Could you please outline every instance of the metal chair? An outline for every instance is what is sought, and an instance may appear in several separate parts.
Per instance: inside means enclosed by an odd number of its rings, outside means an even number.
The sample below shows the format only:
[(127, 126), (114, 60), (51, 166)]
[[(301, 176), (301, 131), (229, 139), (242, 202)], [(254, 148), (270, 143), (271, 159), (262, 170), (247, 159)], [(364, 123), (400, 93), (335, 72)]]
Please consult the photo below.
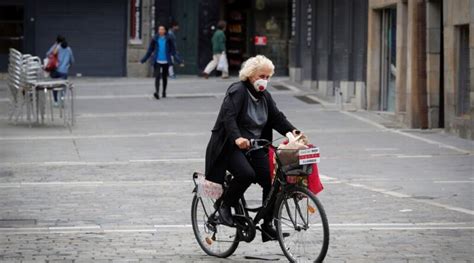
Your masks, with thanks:
[(46, 79), (44, 75), (44, 71), (39, 57), (34, 57), (28, 54), (23, 54), (17, 50), (11, 48), (9, 54), (8, 79), (8, 85), (10, 93), (10, 104), (9, 121), (14, 119), (15, 125), (23, 116), (25, 107), (27, 112), (26, 117), (30, 126), (32, 118), (38, 123), (41, 115), (41, 122), (44, 123), (44, 118), (46, 105), (49, 100), (49, 105), (51, 121), (54, 121), (53, 100), (53, 91), (64, 92), (66, 95), (59, 109), (59, 116), (64, 119), (64, 125), (74, 125), (74, 96), (72, 83), (65, 80), (56, 80)]
[(23, 70), (25, 62), (32, 55), (23, 54), (17, 50), (11, 48), (9, 54), (8, 76), (7, 83), (9, 88), (10, 94), (10, 104), (9, 121), (12, 121), (14, 119), (15, 124), (18, 123), (19, 118), (23, 118), (23, 110), (26, 105), (27, 111), (27, 120), (31, 125), (31, 116), (32, 110), (30, 106), (31, 98), (26, 91), (21, 79), (23, 74)]
[(41, 123), (44, 123), (44, 119), (46, 104), (49, 102), (51, 121), (54, 121), (53, 98), (53, 92), (56, 91), (62, 94), (66, 94), (66, 95), (59, 107), (59, 111), (60, 117), (64, 119), (64, 125), (70, 124), (74, 124), (72, 84), (66, 80), (57, 80), (45, 79), (43, 73), (44, 72), (42, 67), (40, 58), (36, 57), (31, 57), (26, 60), (25, 66), (24, 77), (25, 85), (31, 90), (33, 97), (33, 108), (36, 113), (36, 122), (38, 122), (41, 115)]

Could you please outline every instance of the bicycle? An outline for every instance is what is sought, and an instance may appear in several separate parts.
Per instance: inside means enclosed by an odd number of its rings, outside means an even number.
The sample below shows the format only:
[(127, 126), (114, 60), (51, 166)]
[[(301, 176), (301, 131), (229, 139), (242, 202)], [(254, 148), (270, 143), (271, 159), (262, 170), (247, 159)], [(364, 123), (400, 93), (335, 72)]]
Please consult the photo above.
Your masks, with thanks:
[[(277, 165), (276, 172), (269, 195), (261, 207), (253, 208), (248, 207), (244, 195), (240, 198), (238, 206), (234, 208), (233, 218), (234, 226), (223, 225), (218, 215), (218, 210), (221, 200), (208, 197), (200, 193), (200, 188), (199, 180), (203, 180), (202, 174), (195, 172), (192, 177), (195, 185), (191, 213), (192, 225), (196, 240), (204, 252), (211, 256), (226, 258), (234, 253), (240, 242), (251, 242), (255, 238), (257, 230), (262, 231), (257, 225), (267, 212), (273, 212), (273, 221), (277, 231), (279, 244), (284, 254), (290, 262), (322, 262), (327, 254), (329, 242), (329, 226), (325, 211), (317, 197), (304, 186), (304, 181), (311, 172), (312, 163), (286, 165), (282, 165), (277, 149), (270, 141), (262, 139), (251, 140), (251, 147), (248, 152), (270, 147), (274, 149)], [(223, 186), (223, 196), (232, 178), (231, 174), (227, 172)], [(276, 204), (273, 211), (269, 211), (272, 203)], [(257, 214), (252, 218), (248, 214), (252, 212)], [(287, 180), (291, 177), (297, 180)]]

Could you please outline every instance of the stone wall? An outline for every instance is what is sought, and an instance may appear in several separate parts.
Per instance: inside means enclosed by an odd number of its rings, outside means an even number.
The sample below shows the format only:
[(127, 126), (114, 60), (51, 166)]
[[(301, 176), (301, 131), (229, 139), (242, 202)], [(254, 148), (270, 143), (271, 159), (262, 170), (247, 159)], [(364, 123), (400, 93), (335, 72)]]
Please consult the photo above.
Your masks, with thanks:
[[(411, 128), (434, 128), (445, 127), (447, 131), (452, 132), (466, 138), (474, 139), (473, 132), (474, 86), (472, 81), (474, 74), (474, 36), (472, 32), (474, 17), (474, 0), (400, 0), (396, 1), (388, 0), (369, 0), (369, 6), (367, 79), (367, 109), (372, 110), (380, 110), (381, 64), (381, 20), (383, 8), (397, 8), (397, 39), (396, 43), (397, 59), (395, 111), (396, 118)], [(469, 43), (470, 51), (469, 57), (470, 93), (470, 109), (467, 113), (459, 115), (456, 110), (459, 106), (459, 100), (457, 92), (459, 84), (459, 47), (460, 29), (461, 25), (470, 25)]]

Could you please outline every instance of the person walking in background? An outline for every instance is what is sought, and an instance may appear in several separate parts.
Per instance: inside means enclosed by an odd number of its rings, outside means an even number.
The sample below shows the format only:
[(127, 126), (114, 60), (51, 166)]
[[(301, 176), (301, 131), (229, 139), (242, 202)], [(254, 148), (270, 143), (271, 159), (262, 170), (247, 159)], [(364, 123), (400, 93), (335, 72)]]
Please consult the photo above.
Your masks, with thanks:
[(151, 41), (146, 54), (141, 60), (142, 64), (146, 62), (152, 56), (152, 63), (154, 67), (155, 85), (155, 91), (154, 96), (156, 100), (160, 99), (159, 93), (160, 81), (161, 77), (163, 82), (163, 86), (162, 97), (166, 98), (167, 79), (168, 77), (169, 66), (173, 64), (172, 57), (177, 62), (181, 64), (182, 62), (180, 58), (176, 54), (175, 46), (172, 42), (167, 33), (167, 28), (163, 25), (158, 26), (158, 33)]
[[(68, 77), (68, 72), (70, 67), (75, 61), (72, 50), (68, 45), (66, 40), (63, 36), (59, 35), (58, 36), (55, 44), (53, 44), (46, 54), (46, 57), (50, 57), (53, 53), (57, 55), (57, 67), (51, 70), (50, 75), (51, 78), (57, 78), (66, 80)], [(57, 107), (63, 100), (64, 94), (62, 90), (59, 99), (58, 96), (58, 92), (53, 90), (54, 104)]]
[[(211, 40), (212, 41), (212, 45), (213, 57), (212, 59), (205, 68), (203, 74), (204, 78), (208, 78), (210, 73), (216, 68), (223, 53), (225, 52), (226, 48), (226, 37), (224, 32), (226, 29), (226, 22), (222, 20), (218, 22), (217, 29), (214, 33)], [(222, 71), (222, 78), (228, 78), (228, 72), (226, 71)]]
[[(175, 48), (176, 56), (178, 56), (182, 62), (182, 58), (179, 55), (178, 49), (177, 48), (175, 32), (179, 31), (179, 25), (177, 21), (173, 21), (169, 30), (168, 31), (168, 36)], [(172, 63), (169, 67), (169, 74), (170, 78), (175, 79), (176, 77), (173, 64)], [(184, 66), (182, 63), (180, 66)]]

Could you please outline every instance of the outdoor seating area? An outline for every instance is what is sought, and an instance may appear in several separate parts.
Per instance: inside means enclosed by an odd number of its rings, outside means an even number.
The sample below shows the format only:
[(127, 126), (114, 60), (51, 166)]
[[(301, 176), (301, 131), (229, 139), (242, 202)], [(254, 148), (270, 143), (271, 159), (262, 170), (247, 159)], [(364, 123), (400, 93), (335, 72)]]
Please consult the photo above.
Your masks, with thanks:
[[(16, 49), (10, 48), (9, 53), (8, 76), (8, 88), (10, 96), (10, 100), (9, 121), (15, 124), (26, 121), (30, 127), (34, 124), (45, 125), (45, 120), (50, 120), (50, 123), (55, 123), (55, 119), (62, 119), (62, 123), (66, 126), (74, 126), (74, 95), (73, 84), (67, 80), (57, 80), (49, 78), (47, 73), (45, 72), (40, 58), (29, 54), (23, 54)], [(54, 101), (53, 95), (56, 91), (57, 95), (57, 102)]]

